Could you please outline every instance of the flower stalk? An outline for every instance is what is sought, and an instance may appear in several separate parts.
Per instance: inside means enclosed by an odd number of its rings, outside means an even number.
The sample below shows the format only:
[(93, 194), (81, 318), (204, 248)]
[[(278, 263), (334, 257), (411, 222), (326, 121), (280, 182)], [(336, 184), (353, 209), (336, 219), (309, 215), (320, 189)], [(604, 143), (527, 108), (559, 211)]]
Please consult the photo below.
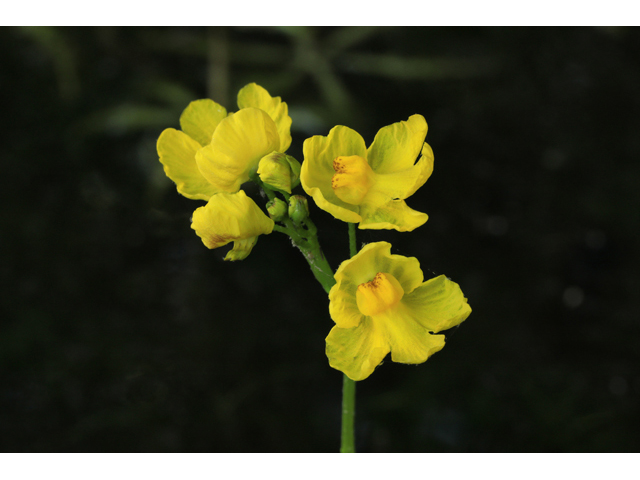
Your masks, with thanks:
[(355, 382), (345, 375), (343, 373), (343, 388), (342, 411), (341, 445), (340, 453), (355, 453), (355, 436), (354, 432), (355, 414)]
[[(355, 417), (355, 381), (351, 380), (347, 375), (343, 374), (343, 388), (342, 411), (341, 446), (340, 453), (355, 453), (355, 435), (354, 431)], [(352, 223), (348, 223), (349, 235), (350, 257), (355, 256), (357, 252), (356, 231), (356, 224)]]

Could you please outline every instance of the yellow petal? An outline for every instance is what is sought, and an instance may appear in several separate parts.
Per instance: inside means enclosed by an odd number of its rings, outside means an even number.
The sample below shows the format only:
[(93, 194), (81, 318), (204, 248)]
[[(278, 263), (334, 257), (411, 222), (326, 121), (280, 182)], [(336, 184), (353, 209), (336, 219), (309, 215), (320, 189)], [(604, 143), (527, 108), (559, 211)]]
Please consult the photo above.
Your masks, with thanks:
[(343, 277), (339, 280), (336, 276), (337, 283), (331, 289), (329, 295), (330, 302), (329, 307), (331, 317), (338, 327), (345, 328), (350, 328), (358, 326), (364, 318), (364, 316), (359, 309), (357, 303), (356, 293), (358, 285), (353, 282), (351, 278)]
[(427, 180), (433, 171), (433, 152), (428, 144), (424, 143), (420, 160), (410, 168), (386, 174), (376, 174), (375, 181), (370, 190), (380, 193), (390, 200), (403, 200), (407, 198), (417, 191)]
[[(261, 234), (268, 234), (272, 232), (274, 225), (274, 221), (267, 217), (251, 198), (247, 197), (243, 190), (234, 194), (220, 193), (213, 196), (205, 206), (197, 209), (193, 214), (191, 226), (207, 247), (211, 249), (223, 246), (233, 241), (238, 243), (233, 249), (241, 251), (235, 254), (230, 252), (225, 259), (241, 259), (246, 257), (255, 243), (255, 237)], [(250, 240), (244, 243), (238, 241)]]
[(242, 88), (238, 94), (238, 105), (240, 109), (252, 107), (261, 109), (267, 113), (275, 122), (280, 139), (280, 152), (285, 152), (291, 144), (291, 140), (290, 129), (292, 121), (288, 113), (288, 107), (286, 103), (281, 101), (281, 97), (271, 97), (267, 90), (255, 83), (251, 83)]
[(366, 317), (359, 326), (349, 329), (334, 327), (326, 338), (326, 353), (331, 367), (341, 371), (352, 380), (359, 381), (367, 378), (382, 361), (389, 351), (388, 345), (385, 339), (383, 330), (373, 322), (371, 318)]
[(241, 185), (249, 179), (249, 175), (256, 171), (260, 159), (266, 155), (279, 149), (279, 138), (275, 123), (264, 111), (254, 108), (246, 108), (228, 116), (220, 122), (213, 135), (211, 143), (200, 150), (196, 153), (196, 160), (201, 173), (218, 190), (232, 193), (238, 191)]
[(237, 261), (245, 259), (250, 253), (252, 249), (257, 242), (258, 238), (257, 236), (246, 239), (234, 241), (233, 243), (233, 247), (227, 254), (224, 259), (226, 261)]
[(216, 193), (216, 189), (206, 180), (197, 167), (195, 156), (201, 145), (186, 134), (172, 128), (164, 129), (157, 142), (157, 151), (166, 175), (175, 182), (178, 192), (188, 198), (206, 200)]
[(391, 274), (399, 283), (406, 295), (422, 284), (424, 277), (423, 273), (420, 267), (419, 262), (416, 257), (407, 257), (400, 255), (394, 255), (390, 254), (391, 245), (385, 242), (378, 243), (386, 243), (386, 247), (380, 250), (381, 255), (377, 259), (377, 265), (381, 272), (385, 272)]
[(458, 284), (450, 280), (445, 275), (440, 275), (425, 282), (410, 293), (403, 297), (402, 304), (410, 316), (430, 331), (436, 333), (457, 326), (469, 316), (471, 309)]
[(388, 310), (373, 318), (374, 323), (379, 324), (385, 331), (385, 336), (390, 348), (392, 361), (400, 363), (417, 364), (425, 362), (430, 356), (443, 348), (445, 344), (445, 335), (431, 335), (428, 329), (418, 322), (411, 316), (407, 314), (402, 303), (397, 308)]
[(367, 152), (367, 159), (373, 170), (377, 173), (391, 173), (407, 169), (413, 166), (422, 148), (427, 132), (427, 123), (422, 115), (413, 115), (406, 121), (398, 122), (380, 129), (377, 134)]
[(421, 158), (414, 167), (417, 177), (413, 186), (407, 193), (407, 198), (415, 193), (429, 178), (433, 172), (434, 164), (434, 155), (429, 143), (424, 143), (421, 153)]
[(210, 143), (214, 131), (221, 120), (227, 116), (227, 112), (224, 107), (209, 99), (199, 99), (191, 102), (183, 112), (180, 118), (180, 123), (182, 131), (204, 146)]
[(321, 136), (316, 136), (306, 139), (303, 145), (304, 161), (302, 167), (300, 179), (305, 192), (312, 197), (317, 205), (337, 218), (346, 222), (357, 223), (361, 220), (357, 206), (349, 204), (338, 198), (332, 187), (332, 179), (335, 173), (333, 161), (340, 156), (348, 156), (357, 155), (364, 158), (366, 152), (365, 143), (361, 136), (355, 131), (344, 126), (337, 126), (332, 128), (327, 137)]
[(428, 215), (424, 213), (414, 210), (407, 206), (404, 200), (390, 200), (389, 197), (379, 192), (374, 192), (372, 187), (372, 190), (360, 206), (360, 213), (362, 220), (359, 225), (359, 229), (394, 229), (402, 232), (411, 231), (425, 223), (428, 219)]

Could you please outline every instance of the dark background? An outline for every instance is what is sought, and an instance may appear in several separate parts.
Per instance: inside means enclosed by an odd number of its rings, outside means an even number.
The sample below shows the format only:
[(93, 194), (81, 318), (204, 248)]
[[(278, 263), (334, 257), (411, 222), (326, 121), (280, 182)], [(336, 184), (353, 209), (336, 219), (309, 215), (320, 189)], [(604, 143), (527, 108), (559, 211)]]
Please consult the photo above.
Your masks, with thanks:
[[(417, 257), (427, 275), (444, 273), (460, 284), (474, 310), (468, 320), (448, 335), (447, 347), (418, 367), (385, 362), (370, 378), (357, 384), (357, 448), (366, 452), (504, 452), (639, 451), (640, 416), (638, 231), (640, 206), (640, 30), (627, 28), (4, 28), (0, 30), (1, 151), (0, 268), (0, 440), (3, 451), (285, 451), (338, 451), (342, 375), (328, 366), (323, 341), (331, 327), (327, 298), (300, 254), (281, 233), (263, 236), (245, 262), (222, 262), (226, 248), (209, 251), (190, 228), (191, 212), (204, 203), (180, 197), (159, 164), (154, 144), (163, 128), (177, 127), (180, 113), (192, 99), (210, 97), (234, 111), (237, 89), (254, 81), (289, 103), (294, 140), (288, 152), (302, 162), (302, 141), (342, 123), (356, 129), (369, 144), (379, 128), (420, 112), (431, 126), (427, 138), (435, 153), (435, 173), (407, 204), (430, 215), (428, 223), (411, 233), (360, 231), (359, 242), (391, 241), (394, 253)], [(348, 255), (347, 227), (311, 204), (326, 255), (335, 269)]]

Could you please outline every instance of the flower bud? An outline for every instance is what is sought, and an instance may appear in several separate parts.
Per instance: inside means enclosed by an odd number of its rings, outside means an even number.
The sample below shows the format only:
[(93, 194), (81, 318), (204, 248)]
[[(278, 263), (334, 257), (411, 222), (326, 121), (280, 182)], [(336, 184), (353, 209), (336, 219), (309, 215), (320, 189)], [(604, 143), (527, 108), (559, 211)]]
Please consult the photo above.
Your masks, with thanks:
[(268, 202), (266, 206), (269, 214), (270, 218), (276, 222), (280, 222), (286, 217), (287, 213), (287, 204), (282, 200), (278, 198), (274, 198)]
[(288, 193), (299, 184), (301, 165), (296, 159), (283, 153), (274, 152), (262, 158), (259, 162), (257, 172), (262, 182), (270, 188)]
[(290, 218), (296, 223), (300, 223), (304, 221), (309, 215), (308, 205), (307, 198), (301, 195), (294, 195), (290, 197), (289, 204), (288, 213)]

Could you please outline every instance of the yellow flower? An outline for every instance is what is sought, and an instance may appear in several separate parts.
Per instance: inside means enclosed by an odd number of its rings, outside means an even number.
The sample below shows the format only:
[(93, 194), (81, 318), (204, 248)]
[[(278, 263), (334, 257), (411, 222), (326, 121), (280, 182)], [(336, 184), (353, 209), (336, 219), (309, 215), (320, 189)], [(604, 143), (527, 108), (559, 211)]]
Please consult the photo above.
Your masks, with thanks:
[(444, 335), (433, 335), (459, 324), (469, 316), (471, 309), (459, 286), (443, 275), (425, 281), (417, 259), (390, 254), (391, 245), (385, 241), (366, 245), (358, 254), (342, 263), (335, 274), (336, 283), (329, 292), (330, 314), (336, 324), (326, 338), (326, 352), (331, 366), (343, 372), (350, 378), (357, 381), (367, 378), (390, 351), (392, 361), (409, 364), (417, 364), (425, 362), (429, 356), (443, 348), (445, 341)]
[(248, 181), (250, 174), (256, 171), (259, 160), (274, 151), (285, 152), (291, 142), (290, 130), (291, 119), (288, 115), (288, 106), (278, 97), (273, 97), (262, 87), (252, 82), (238, 92), (239, 111), (228, 115), (226, 109), (209, 99), (192, 101), (179, 118), (182, 131), (171, 128), (164, 130), (158, 139), (157, 150), (167, 176), (176, 183), (178, 192), (188, 198), (207, 200), (219, 192), (237, 193), (242, 183)]
[[(380, 129), (370, 147), (366, 149), (364, 140), (356, 131), (344, 126), (335, 126), (327, 137), (315, 136), (305, 140), (303, 146), (304, 160), (301, 172), (301, 182), (304, 189), (314, 200), (319, 207), (345, 222), (359, 223), (359, 229), (395, 229), (399, 231), (411, 231), (427, 221), (428, 215), (409, 208), (404, 201), (426, 182), (433, 170), (433, 153), (429, 145), (424, 142), (427, 131), (427, 123), (421, 115), (413, 115), (406, 121), (398, 122)], [(419, 153), (422, 157), (415, 163)]]
[(247, 257), (256, 243), (258, 235), (271, 233), (274, 226), (274, 221), (267, 217), (253, 200), (241, 190), (236, 193), (229, 193), (223, 192), (213, 195), (205, 206), (196, 209), (193, 215), (191, 226), (202, 240), (206, 247), (212, 249), (223, 246), (233, 241), (234, 243), (233, 249), (228, 252), (224, 260), (241, 260)]

